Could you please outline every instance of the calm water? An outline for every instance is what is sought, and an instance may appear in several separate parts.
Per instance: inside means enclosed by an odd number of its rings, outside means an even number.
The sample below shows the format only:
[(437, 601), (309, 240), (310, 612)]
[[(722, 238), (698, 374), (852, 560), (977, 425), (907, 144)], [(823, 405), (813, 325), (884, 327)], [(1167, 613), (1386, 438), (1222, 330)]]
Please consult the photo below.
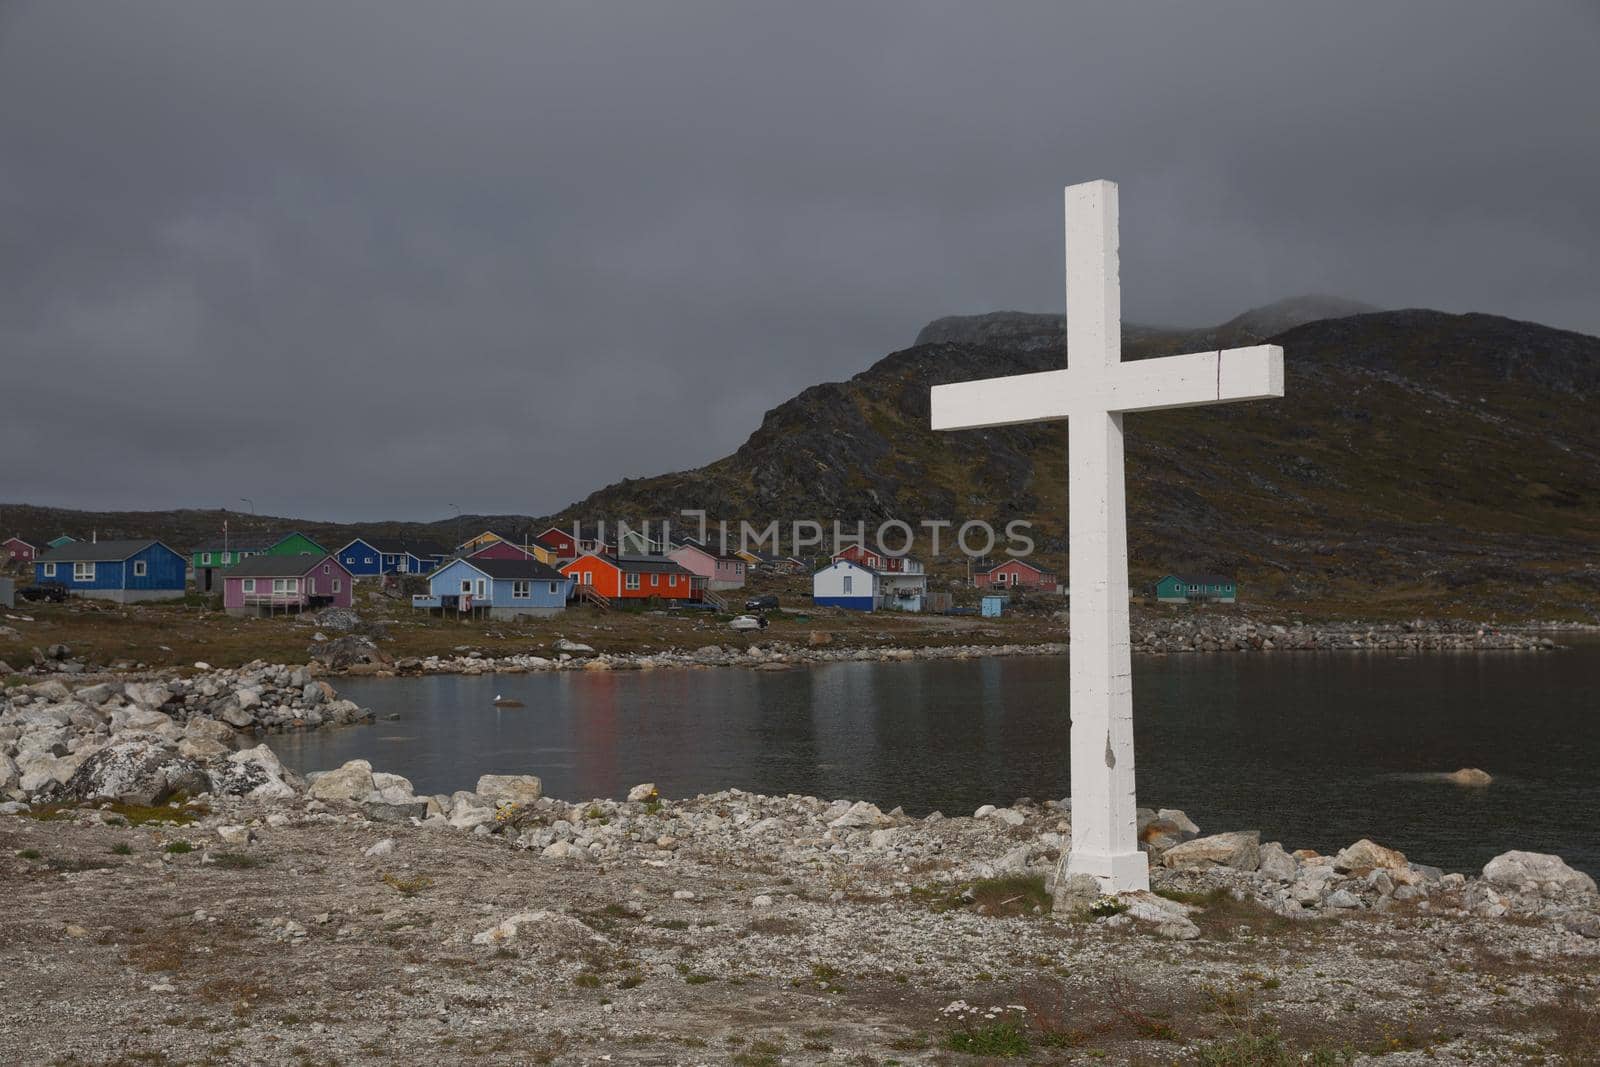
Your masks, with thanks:
[[(419, 793), (471, 788), (480, 773), (536, 773), (550, 795), (571, 799), (620, 795), (638, 781), (655, 781), (667, 797), (728, 789), (866, 799), (918, 815), (936, 809), (965, 815), (981, 804), (1069, 795), (1065, 658), (1017, 658), (956, 662), (844, 663), (778, 673), (730, 669), (343, 680), (341, 693), (398, 721), (275, 738), (272, 746), (298, 771), (325, 769), (358, 756), (413, 780)], [(1365, 835), (1448, 869), (1472, 869), (1509, 847), (1554, 852), (1600, 875), (1600, 643), (1590, 641), (1557, 653), (1434, 653), (1406, 658), (1370, 653), (1134, 657), (1139, 796), (1147, 805), (1182, 807), (1208, 832), (1255, 827), (1288, 846), (1333, 849)], [(1484, 767), (1497, 779), (1488, 789), (1463, 789), (1427, 776), (1464, 766)], [(525, 701), (524, 709), (494, 709), (496, 692)]]

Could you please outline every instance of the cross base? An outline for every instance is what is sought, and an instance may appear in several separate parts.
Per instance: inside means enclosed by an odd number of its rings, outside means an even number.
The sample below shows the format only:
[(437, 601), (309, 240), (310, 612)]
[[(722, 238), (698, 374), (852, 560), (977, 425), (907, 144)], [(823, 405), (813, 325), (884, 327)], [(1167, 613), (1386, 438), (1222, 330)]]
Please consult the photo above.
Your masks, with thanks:
[(1141, 851), (1106, 854), (1087, 854), (1071, 849), (1061, 866), (1063, 875), (1070, 877), (1076, 875), (1088, 875), (1096, 880), (1102, 892), (1108, 895), (1149, 889), (1149, 857)]

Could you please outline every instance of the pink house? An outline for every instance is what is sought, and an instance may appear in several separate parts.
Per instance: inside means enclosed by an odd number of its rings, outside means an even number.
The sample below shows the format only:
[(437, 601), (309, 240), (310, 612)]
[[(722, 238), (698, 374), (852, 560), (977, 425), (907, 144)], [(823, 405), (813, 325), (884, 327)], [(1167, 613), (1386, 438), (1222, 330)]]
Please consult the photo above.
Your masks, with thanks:
[(264, 554), (249, 558), (222, 573), (224, 584), (223, 598), (224, 610), (233, 615), (262, 615), (277, 612), (297, 612), (332, 607), (350, 607), (353, 602), (353, 576), (331, 555), (272, 556)]
[(705, 587), (712, 590), (742, 588), (745, 584), (745, 560), (732, 556), (722, 556), (696, 543), (686, 541), (673, 548), (667, 555), (685, 569), (705, 580)]
[(12, 563), (32, 563), (39, 551), (37, 547), (17, 536), (13, 536), (0, 544), (0, 560)]

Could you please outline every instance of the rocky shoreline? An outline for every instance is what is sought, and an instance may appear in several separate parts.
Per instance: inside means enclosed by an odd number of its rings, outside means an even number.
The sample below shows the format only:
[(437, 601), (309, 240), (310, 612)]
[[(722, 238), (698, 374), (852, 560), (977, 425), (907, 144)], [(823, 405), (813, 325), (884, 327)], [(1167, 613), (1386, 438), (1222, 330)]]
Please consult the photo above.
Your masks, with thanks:
[[(1071, 838), (1071, 802), (1022, 800), (965, 815), (913, 817), (857, 800), (725, 792), (673, 800), (645, 782), (621, 799), (553, 800), (533, 775), (483, 776), (472, 791), (418, 796), (409, 781), (356, 760), (303, 781), (219, 719), (192, 712), (189, 695), (163, 703), (189, 716), (111, 708), (104, 741), (67, 779), (0, 805), (0, 848), (11, 858), (8, 938), (0, 950), (0, 1060), (120, 1062), (152, 1046), (180, 1059), (290, 1063), (311, 1054), (344, 1062), (855, 1063), (1020, 1055), (1075, 1049), (1115, 1063), (1204, 1056), (1214, 1063), (1337, 1063), (1419, 1049), (1432, 1061), (1486, 1062), (1572, 1037), (1547, 1032), (1552, 1015), (1516, 1015), (1507, 1004), (1590, 1012), (1600, 990), (1600, 901), (1593, 879), (1552, 856), (1510, 851), (1471, 875), (1442, 872), (1366, 839), (1329, 856), (1263, 841), (1255, 830), (1205, 834), (1179, 809), (1139, 811), (1153, 890), (1110, 898), (1056, 870)], [(59, 728), (31, 699), (0, 717), (23, 740)], [(32, 1000), (50, 1004), (57, 1026), (24, 1026)]]

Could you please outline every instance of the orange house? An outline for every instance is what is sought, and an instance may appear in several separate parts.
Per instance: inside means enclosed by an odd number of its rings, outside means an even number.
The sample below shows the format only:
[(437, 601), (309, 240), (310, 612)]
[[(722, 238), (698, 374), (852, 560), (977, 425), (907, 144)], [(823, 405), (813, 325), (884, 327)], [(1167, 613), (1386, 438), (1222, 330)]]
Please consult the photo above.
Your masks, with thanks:
[(696, 592), (693, 574), (671, 559), (651, 556), (613, 557), (594, 554), (586, 554), (560, 567), (561, 573), (576, 579), (577, 584), (589, 586), (606, 598), (636, 598), (691, 599)]

